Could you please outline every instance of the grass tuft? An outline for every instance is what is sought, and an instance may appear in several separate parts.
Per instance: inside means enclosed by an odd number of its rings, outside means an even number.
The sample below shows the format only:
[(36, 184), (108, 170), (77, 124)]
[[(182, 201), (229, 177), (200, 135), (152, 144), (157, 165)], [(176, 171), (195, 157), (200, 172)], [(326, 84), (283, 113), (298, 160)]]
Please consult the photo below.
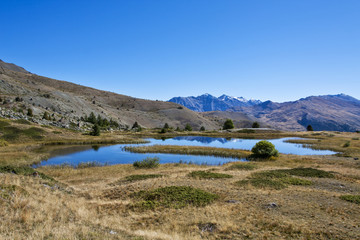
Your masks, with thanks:
[(234, 176), (227, 174), (217, 173), (206, 171), (194, 171), (188, 174), (189, 178), (190, 177), (201, 179), (214, 179), (227, 178), (231, 178)]
[(242, 180), (235, 183), (235, 184), (239, 186), (244, 186), (251, 185), (257, 188), (270, 189), (272, 189), (279, 190), (287, 187), (287, 185), (282, 182), (278, 180), (265, 179), (257, 178), (250, 178), (252, 179)]
[(256, 169), (257, 167), (256, 165), (247, 163), (236, 163), (238, 164), (234, 164), (225, 169), (226, 170), (246, 170), (248, 171)]
[(360, 195), (343, 195), (339, 197), (341, 198), (340, 199), (354, 203), (359, 204), (360, 204)]
[(159, 158), (157, 157), (152, 157), (154, 158), (148, 157), (141, 161), (135, 161), (133, 164), (134, 167), (138, 169), (143, 168), (149, 169), (151, 168), (155, 168), (159, 166)]
[(218, 199), (218, 195), (206, 192), (202, 190), (187, 186), (170, 186), (166, 187), (160, 188), (154, 190), (148, 191), (141, 191), (132, 196), (141, 200), (141, 201), (134, 205), (141, 209), (152, 209), (160, 207), (180, 209), (190, 205), (198, 207), (202, 207), (207, 205)]

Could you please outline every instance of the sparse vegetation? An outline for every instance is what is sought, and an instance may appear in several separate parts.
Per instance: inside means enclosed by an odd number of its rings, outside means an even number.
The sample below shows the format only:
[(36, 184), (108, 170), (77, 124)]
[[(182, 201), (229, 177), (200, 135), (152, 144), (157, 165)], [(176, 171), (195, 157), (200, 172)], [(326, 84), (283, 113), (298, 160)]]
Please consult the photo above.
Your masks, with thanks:
[(211, 179), (228, 178), (232, 178), (233, 176), (228, 174), (218, 173), (207, 171), (194, 171), (188, 174), (189, 178), (190, 177), (201, 179)]
[(252, 173), (248, 179), (239, 181), (236, 184), (240, 186), (251, 185), (258, 188), (282, 189), (290, 185), (310, 185), (313, 183), (309, 180), (303, 179), (293, 177), (293, 176), (321, 178), (333, 178), (334, 176), (333, 174), (325, 171), (311, 168), (295, 168), (291, 169), (286, 169), (266, 171)]
[(154, 190), (148, 191), (141, 191), (135, 194), (134, 193), (134, 197), (142, 201), (138, 202), (135, 206), (144, 209), (152, 209), (162, 207), (169, 208), (173, 208), (177, 209), (186, 207), (191, 205), (197, 207), (202, 207), (212, 203), (214, 200), (219, 199), (217, 195), (202, 190), (187, 186), (169, 186), (167, 187), (159, 188)]
[(350, 141), (348, 141), (342, 145), (344, 146), (342, 147), (346, 148), (350, 146)]
[(227, 119), (224, 123), (223, 126), (223, 130), (233, 129), (234, 128), (234, 124), (232, 120), (231, 119)]
[(248, 171), (256, 169), (257, 167), (256, 165), (248, 163), (235, 163), (237, 164), (233, 164), (227, 168), (225, 169), (228, 170), (244, 170)]
[(18, 175), (29, 176), (38, 176), (46, 180), (55, 181), (53, 178), (42, 173), (34, 170), (33, 168), (26, 166), (0, 166), (0, 173), (10, 173)]
[(132, 175), (125, 177), (125, 181), (129, 181), (130, 182), (143, 180), (155, 178), (159, 178), (163, 176), (164, 175), (158, 174), (138, 174), (136, 175)]
[(26, 140), (24, 139), (20, 139), (21, 136), (35, 140), (39, 140), (43, 139), (43, 133), (46, 132), (42, 129), (37, 127), (33, 127), (26, 129), (21, 129), (17, 127), (13, 126), (11, 126), (7, 123), (5, 122), (4, 121), (2, 125), (0, 121), (0, 130), (3, 134), (1, 138), (9, 142), (13, 142), (19, 140)]
[(343, 195), (339, 197), (341, 198), (340, 199), (354, 203), (359, 204), (360, 204), (360, 195)]
[(27, 125), (31, 125), (31, 124), (28, 120), (22, 119), (18, 119), (14, 121), (15, 123)]
[(133, 164), (134, 167), (139, 169), (142, 168), (148, 169), (151, 168), (155, 168), (159, 166), (159, 158), (155, 157), (148, 157), (140, 161), (135, 161)]

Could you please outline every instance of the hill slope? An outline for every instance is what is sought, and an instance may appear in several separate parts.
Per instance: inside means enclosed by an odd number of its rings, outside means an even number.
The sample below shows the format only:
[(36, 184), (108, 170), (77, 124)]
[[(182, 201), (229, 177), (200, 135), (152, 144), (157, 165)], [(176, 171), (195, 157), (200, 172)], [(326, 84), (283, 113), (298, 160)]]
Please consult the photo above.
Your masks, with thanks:
[[(109, 119), (111, 118), (117, 121), (123, 126), (131, 126), (136, 121), (144, 127), (161, 127), (167, 122), (170, 126), (183, 128), (188, 123), (192, 125), (194, 129), (199, 129), (202, 125), (209, 129), (217, 129), (218, 125), (215, 121), (211, 121), (199, 114), (181, 106), (175, 103), (145, 100), (83, 86), (64, 81), (61, 81), (33, 74), (18, 66), (0, 61), (0, 95), (8, 103), (0, 106), (3, 108), (13, 108), (15, 107), (25, 109), (32, 108), (34, 113), (41, 116), (45, 111), (63, 121), (71, 121), (76, 123), (84, 114), (88, 115), (93, 112)], [(14, 100), (16, 96), (22, 98), (22, 102), (17, 104)]]

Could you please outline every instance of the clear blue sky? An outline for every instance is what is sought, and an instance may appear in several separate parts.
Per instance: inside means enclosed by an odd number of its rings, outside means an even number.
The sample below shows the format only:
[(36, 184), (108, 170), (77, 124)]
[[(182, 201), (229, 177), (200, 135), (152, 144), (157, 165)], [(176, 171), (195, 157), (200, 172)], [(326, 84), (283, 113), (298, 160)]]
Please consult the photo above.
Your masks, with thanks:
[(360, 99), (360, 0), (216, 0), (108, 0), (104, 1), (78, 0), (2, 0), (0, 8), (0, 59), (17, 64), (36, 74), (141, 98), (167, 100), (174, 96), (185, 96), (209, 93), (218, 96), (224, 93), (230, 95), (265, 100), (270, 99), (278, 102), (293, 100), (310, 95), (316, 95), (345, 93)]

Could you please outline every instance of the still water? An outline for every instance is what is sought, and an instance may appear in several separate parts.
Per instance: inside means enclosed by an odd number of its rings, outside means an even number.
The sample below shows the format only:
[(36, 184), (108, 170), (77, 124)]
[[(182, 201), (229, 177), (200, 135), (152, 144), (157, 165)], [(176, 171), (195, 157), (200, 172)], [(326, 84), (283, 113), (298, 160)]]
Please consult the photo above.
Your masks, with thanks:
[[(210, 147), (229, 148), (250, 150), (260, 139), (245, 139), (231, 138), (233, 139), (192, 136), (183, 136), (163, 140), (159, 139), (146, 139), (150, 143), (142, 144), (124, 144), (108, 146), (72, 146), (54, 151), (49, 159), (41, 162), (39, 165), (43, 166), (48, 165), (57, 165), (64, 164), (77, 165), (83, 162), (95, 162), (108, 165), (119, 164), (130, 164), (136, 161), (142, 160), (147, 157), (158, 157), (161, 163), (176, 163), (180, 162), (211, 165), (220, 165), (234, 161), (246, 161), (246, 159), (229, 158), (209, 156), (202, 156), (171, 154), (149, 153), (132, 153), (124, 151), (122, 147), (129, 146), (160, 145), (203, 146)], [(316, 150), (304, 147), (302, 144), (289, 143), (285, 141), (293, 138), (283, 138), (279, 139), (267, 140), (272, 142), (280, 153), (302, 155), (330, 155), (336, 153), (328, 150)]]

